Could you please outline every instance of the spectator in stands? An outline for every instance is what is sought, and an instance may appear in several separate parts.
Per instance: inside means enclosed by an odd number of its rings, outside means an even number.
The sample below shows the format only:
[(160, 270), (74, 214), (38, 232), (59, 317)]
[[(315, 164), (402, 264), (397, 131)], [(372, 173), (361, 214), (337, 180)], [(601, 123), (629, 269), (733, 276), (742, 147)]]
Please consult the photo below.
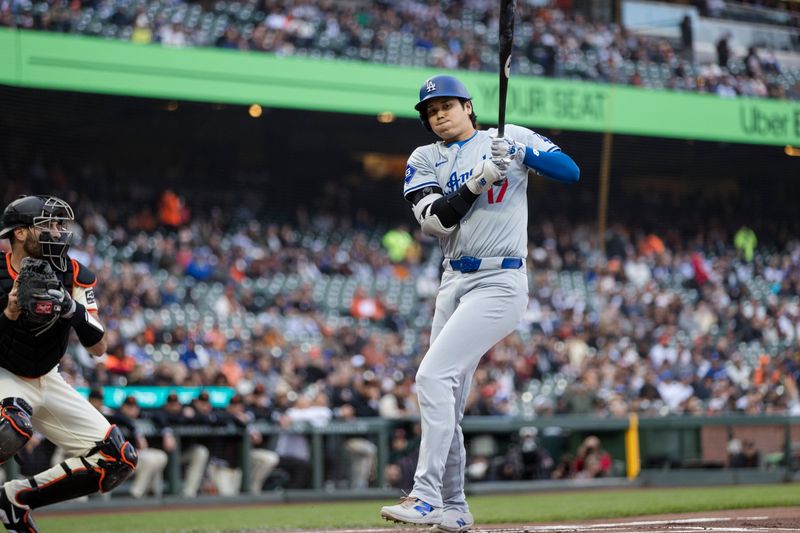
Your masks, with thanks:
[(111, 412), (103, 406), (104, 399), (102, 389), (95, 388), (90, 391), (89, 399), (91, 403), (101, 411), (111, 424), (116, 424), (128, 441), (135, 442), (140, 462), (145, 468), (134, 473), (130, 489), (130, 495), (135, 498), (141, 498), (149, 493), (159, 499), (163, 494), (163, 476), (168, 460), (167, 452), (150, 446), (144, 434), (137, 424), (141, 410), (135, 397), (130, 395), (125, 399), (116, 412)]
[(592, 435), (585, 438), (577, 450), (573, 464), (574, 477), (579, 479), (605, 477), (611, 473), (612, 466), (612, 459), (609, 453), (602, 448), (600, 440), (597, 436)]
[[(185, 468), (181, 490), (181, 494), (185, 497), (195, 497), (199, 492), (209, 459), (209, 451), (207, 447), (197, 442), (193, 442), (189, 439), (181, 439), (181, 463)], [(192, 407), (182, 405), (177, 394), (171, 392), (167, 397), (162, 409), (151, 414), (152, 418), (161, 432), (165, 451), (172, 451), (176, 445), (175, 428), (191, 424), (194, 412)]]
[(387, 251), (388, 256), (392, 263), (400, 263), (406, 260), (410, 249), (415, 245), (413, 238), (409, 232), (407, 226), (401, 225), (386, 232), (381, 241), (383, 246)]
[(229, 25), (221, 36), (216, 41), (215, 46), (219, 48), (234, 49), (239, 49), (244, 50), (248, 48), (247, 41), (243, 39), (237, 27), (233, 25)]
[(746, 56), (744, 59), (744, 63), (745, 71), (750, 78), (761, 78), (763, 75), (763, 71), (762, 64), (755, 46), (750, 46)]
[[(279, 462), (279, 458), (276, 452), (259, 447), (263, 444), (263, 435), (251, 426), (255, 416), (246, 410), (244, 400), (240, 395), (236, 394), (230, 400), (225, 410), (225, 419), (244, 432), (243, 438), (249, 439), (251, 445), (249, 461), (251, 470), (248, 491), (252, 494), (260, 494), (266, 480)], [(224, 456), (216, 456), (209, 468), (210, 477), (220, 495), (229, 496), (239, 495), (242, 483), (242, 469), (238, 466), (241, 447), (237, 440), (230, 440), (226, 445), (223, 452)]]
[(691, 17), (686, 13), (679, 24), (681, 39), (681, 54), (683, 58), (689, 61), (693, 61), (694, 57), (693, 48), (694, 50), (693, 27)]
[(131, 42), (138, 44), (149, 44), (153, 39), (153, 35), (150, 26), (150, 22), (147, 16), (144, 12), (141, 12), (136, 16), (134, 28), (131, 34)]
[(188, 221), (188, 214), (183, 201), (172, 189), (166, 189), (162, 194), (159, 201), (159, 221), (165, 228), (176, 229)]
[[(202, 390), (191, 403), (190, 409), (184, 410), (188, 424), (209, 427), (223, 427), (227, 425), (229, 420), (225, 412), (217, 409), (212, 405), (209, 393)], [(212, 435), (187, 438), (182, 439), (190, 446), (196, 449), (197, 445), (203, 446), (209, 451), (209, 470), (212, 462), (224, 464), (229, 459), (228, 450), (231, 438), (223, 435)], [(209, 490), (219, 490), (219, 487), (208, 487)]]
[(751, 228), (744, 224), (736, 233), (734, 237), (734, 246), (741, 254), (744, 259), (748, 262), (752, 262), (757, 244), (757, 238), (755, 233)]
[(525, 480), (546, 479), (550, 478), (555, 465), (549, 453), (538, 440), (538, 429), (534, 427), (524, 427), (519, 430), (515, 440), (509, 448), (504, 457), (504, 461), (500, 467), (496, 479), (503, 480)]
[(161, 29), (159, 33), (159, 40), (164, 46), (175, 47), (185, 47), (188, 43), (184, 29), (179, 18), (173, 18), (170, 24), (165, 24)]
[(396, 426), (390, 440), (390, 451), (385, 472), (386, 485), (390, 488), (399, 488), (403, 490), (410, 491), (413, 486), (414, 475), (418, 458), (421, 428), (419, 422), (405, 426)]
[(724, 70), (728, 70), (731, 53), (730, 44), (731, 34), (727, 32), (720, 37), (716, 43), (717, 61), (718, 66)]
[(658, 378), (655, 371), (650, 370), (646, 373), (644, 382), (639, 390), (639, 398), (653, 402), (661, 399), (661, 396), (658, 390)]
[[(139, 474), (135, 474), (131, 485), (130, 494), (135, 498), (141, 498), (149, 492), (158, 499), (163, 495), (164, 475), (168, 460), (168, 454), (162, 449), (154, 447), (139, 428), (137, 422), (141, 417), (141, 410), (137, 400), (134, 396), (128, 396), (122, 404), (116, 414), (125, 418), (133, 423), (134, 431), (133, 436), (138, 444), (137, 451), (145, 467)], [(109, 418), (110, 422), (115, 423), (113, 418)]]
[(563, 453), (561, 456), (555, 466), (551, 475), (551, 479), (570, 479), (574, 477), (574, 473), (575, 457), (569, 453)]
[(307, 394), (298, 395), (293, 390), (284, 393), (289, 402), (294, 404), (282, 413), (276, 413), (282, 430), (276, 445), (276, 451), (280, 457), (278, 467), (289, 473), (289, 481), (286, 488), (308, 488), (310, 483), (311, 465), (311, 451), (308, 437), (299, 432), (311, 427), (324, 427), (331, 421), (333, 413), (328, 404), (328, 397), (322, 392), (311, 391)]
[[(377, 417), (379, 413), (378, 408), (381, 395), (380, 385), (372, 370), (364, 374), (354, 374), (344, 369), (340, 369), (333, 382), (335, 386), (331, 388), (331, 403), (335, 416), (346, 421), (353, 421), (359, 417)], [(364, 437), (348, 437), (343, 441), (343, 446), (347, 451), (350, 465), (349, 480), (350, 487), (357, 488), (367, 488), (370, 480), (374, 473), (377, 448), (374, 443)]]
[(359, 319), (368, 319), (376, 321), (384, 320), (385, 314), (384, 305), (378, 297), (367, 294), (363, 289), (359, 287), (355, 291), (350, 308), (352, 316)]
[(380, 418), (389, 419), (418, 416), (419, 412), (418, 401), (416, 395), (412, 392), (413, 386), (413, 379), (409, 376), (403, 376), (401, 372), (399, 376), (393, 376), (391, 380), (387, 380), (388, 384), (386, 392), (381, 396), (378, 408)]
[(733, 438), (728, 443), (727, 449), (728, 451), (728, 466), (732, 468), (756, 468), (760, 466), (760, 453), (752, 440), (741, 440), (737, 438)]

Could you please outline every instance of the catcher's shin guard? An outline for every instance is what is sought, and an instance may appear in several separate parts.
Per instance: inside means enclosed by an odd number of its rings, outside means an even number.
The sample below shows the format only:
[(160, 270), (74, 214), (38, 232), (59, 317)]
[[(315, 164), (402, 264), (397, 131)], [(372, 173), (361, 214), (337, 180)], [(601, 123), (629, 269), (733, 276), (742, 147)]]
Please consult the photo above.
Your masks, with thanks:
[(31, 424), (32, 408), (24, 399), (10, 397), (2, 400), (0, 404), (0, 466), (15, 455), (30, 439), (33, 433), (32, 422)]
[(86, 456), (71, 458), (45, 471), (23, 480), (10, 481), (17, 502), (31, 508), (35, 508), (97, 492), (108, 492), (123, 482), (136, 469), (137, 457), (135, 449), (124, 437), (116, 426), (112, 426), (105, 440), (97, 444)]

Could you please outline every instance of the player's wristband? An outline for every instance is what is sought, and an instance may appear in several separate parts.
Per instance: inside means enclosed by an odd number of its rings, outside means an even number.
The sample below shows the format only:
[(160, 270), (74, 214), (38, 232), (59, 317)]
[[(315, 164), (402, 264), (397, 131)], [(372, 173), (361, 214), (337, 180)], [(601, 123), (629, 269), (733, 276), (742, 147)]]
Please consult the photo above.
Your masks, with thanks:
[(76, 308), (74, 314), (68, 321), (75, 331), (81, 343), (85, 347), (89, 347), (93, 346), (102, 340), (105, 334), (104, 328), (100, 322), (91, 316), (83, 305), (76, 302)]

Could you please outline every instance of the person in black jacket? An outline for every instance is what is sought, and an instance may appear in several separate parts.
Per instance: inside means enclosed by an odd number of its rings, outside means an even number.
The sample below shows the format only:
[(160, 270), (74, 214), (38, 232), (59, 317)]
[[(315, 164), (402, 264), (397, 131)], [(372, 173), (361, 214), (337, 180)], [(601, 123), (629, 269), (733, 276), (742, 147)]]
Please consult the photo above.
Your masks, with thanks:
[[(181, 439), (181, 463), (185, 468), (181, 490), (181, 494), (185, 497), (195, 497), (199, 492), (209, 460), (210, 454), (208, 447), (194, 439)], [(153, 413), (152, 419), (160, 429), (167, 450), (167, 442), (171, 442), (172, 449), (174, 449), (176, 438), (174, 434), (174, 429), (182, 426), (194, 424), (195, 420), (194, 416), (195, 412), (192, 406), (182, 404), (177, 394), (170, 392), (162, 409)], [(200, 393), (207, 398), (207, 393)]]
[(164, 474), (168, 461), (168, 454), (163, 450), (150, 446), (147, 439), (141, 429), (136, 425), (136, 421), (141, 418), (141, 410), (137, 400), (134, 396), (128, 396), (116, 411), (105, 416), (112, 423), (119, 426), (128, 440), (135, 442), (139, 453), (139, 461), (137, 469), (133, 477), (130, 493), (134, 498), (141, 498), (149, 492), (154, 496), (160, 498), (163, 494)]
[[(135, 470), (138, 459), (134, 446), (59, 374), (57, 367), (66, 350), (70, 334), (74, 331), (81, 343), (92, 356), (102, 356), (106, 351), (105, 329), (100, 320), (94, 289), (97, 279), (92, 271), (68, 255), (72, 235), (68, 225), (75, 220), (73, 210), (67, 202), (54, 196), (24, 196), (9, 204), (2, 213), (0, 238), (9, 239), (11, 250), (0, 262), (0, 410), (0, 465), (12, 458), (26, 445), (35, 430), (64, 450), (68, 459), (31, 477), (6, 481), (0, 491), (0, 518), (7, 530), (26, 533), (40, 531), (31, 517), (32, 509), (98, 492), (108, 492), (120, 484)], [(35, 331), (20, 309), (18, 278), (24, 258), (48, 260), (61, 285), (49, 291), (49, 295), (58, 299), (58, 316), (47, 329)]]
[[(252, 424), (255, 419), (253, 414), (247, 410), (244, 400), (240, 395), (236, 394), (231, 399), (225, 410), (221, 414), (228, 425), (238, 428), (244, 433), (242, 437), (250, 439), (251, 448), (249, 457), (250, 465), (250, 483), (246, 490), (253, 494), (260, 493), (267, 478), (280, 461), (277, 452), (260, 447), (263, 443), (263, 435), (254, 428)], [(212, 463), (210, 470), (211, 477), (221, 495), (238, 495), (241, 488), (242, 470), (239, 466), (241, 449), (238, 439), (226, 439), (224, 448), (220, 448)]]

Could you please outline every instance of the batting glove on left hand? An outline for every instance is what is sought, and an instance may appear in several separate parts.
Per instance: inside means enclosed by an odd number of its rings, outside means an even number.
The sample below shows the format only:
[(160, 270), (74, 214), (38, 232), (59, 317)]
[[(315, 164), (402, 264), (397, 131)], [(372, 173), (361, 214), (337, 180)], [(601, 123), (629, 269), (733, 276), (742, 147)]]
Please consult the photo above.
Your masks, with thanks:
[(501, 170), (506, 171), (514, 161), (519, 161), (521, 164), (524, 159), (526, 150), (526, 145), (506, 137), (492, 137), (491, 146), (492, 160)]

